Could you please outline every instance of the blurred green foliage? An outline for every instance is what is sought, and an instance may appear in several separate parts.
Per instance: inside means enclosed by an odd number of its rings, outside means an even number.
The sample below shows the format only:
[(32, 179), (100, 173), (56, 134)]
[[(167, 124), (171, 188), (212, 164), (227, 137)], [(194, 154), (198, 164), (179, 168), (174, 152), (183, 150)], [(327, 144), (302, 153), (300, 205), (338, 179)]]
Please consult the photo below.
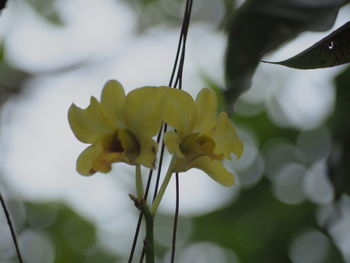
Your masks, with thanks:
[[(48, 238), (54, 245), (54, 253), (55, 263), (97, 262), (102, 263), (112, 263), (116, 260), (115, 256), (109, 254), (98, 245), (95, 228), (93, 224), (82, 217), (66, 205), (59, 203), (24, 203), (26, 214), (24, 230), (29, 229), (34, 232), (44, 232)], [(8, 200), (8, 207), (11, 211), (11, 200)], [(13, 218), (20, 215), (13, 211)], [(24, 253), (23, 257), (26, 262), (26, 256)], [(2, 258), (0, 254), (0, 262)]]
[[(299, 205), (288, 205), (276, 200), (271, 191), (270, 183), (265, 179), (253, 188), (243, 191), (238, 200), (227, 207), (200, 217), (194, 218), (194, 225), (195, 229), (192, 237), (194, 241), (212, 241), (224, 247), (232, 249), (238, 256), (241, 262), (253, 263), (257, 262), (266, 263), (282, 263), (292, 262), (289, 256), (288, 249), (292, 240), (297, 233), (310, 229), (316, 229), (321, 230), (315, 220), (315, 215), (317, 206), (309, 202), (305, 202)], [(338, 249), (333, 242), (330, 251), (324, 263), (340, 262), (344, 262)], [(328, 240), (332, 242), (332, 238)]]
[(328, 161), (329, 169), (329, 176), (335, 191), (335, 199), (338, 201), (343, 193), (350, 195), (350, 127), (349, 119), (350, 107), (349, 100), (350, 102), (350, 92), (349, 88), (350, 78), (350, 66), (335, 79), (336, 85), (336, 104), (333, 115), (328, 121), (333, 137), (333, 147), (331, 155)]
[[(289, 253), (289, 248), (296, 235), (311, 229), (322, 233), (331, 245), (326, 258), (322, 263), (344, 262), (338, 248), (329, 232), (328, 226), (321, 227), (315, 218), (320, 205), (306, 201), (296, 205), (289, 205), (277, 200), (272, 191), (272, 182), (265, 177), (253, 186), (242, 189), (239, 197), (223, 208), (205, 215), (192, 218), (193, 230), (187, 243), (202, 241), (210, 241), (234, 251), (242, 262), (283, 263), (292, 262)], [(333, 5), (314, 9), (309, 6), (295, 6), (292, 1), (283, 1), (286, 5), (281, 5), (282, 1), (246, 1), (237, 11), (235, 1), (224, 0), (219, 3), (225, 8), (221, 23), (228, 31), (228, 49), (226, 59), (226, 92), (208, 76), (203, 74), (204, 83), (216, 91), (219, 99), (219, 108), (228, 110), (244, 90), (248, 89), (251, 79), (262, 56), (297, 36), (301, 32), (308, 30), (326, 30), (332, 26), (339, 8), (348, 1), (336, 1)], [(96, 235), (96, 230), (92, 224), (64, 204), (50, 203), (25, 203), (27, 214), (27, 228), (45, 232), (53, 242), (55, 250), (55, 263), (86, 262), (110, 263), (122, 261), (100, 248)], [(350, 83), (350, 67), (336, 78), (336, 105), (334, 113), (327, 124), (335, 142), (334, 147), (329, 163), (329, 174), (335, 190), (338, 201), (344, 193), (350, 194), (349, 170), (350, 172), (350, 128), (348, 119), (350, 94), (348, 87)], [(182, 1), (137, 0), (123, 1), (139, 14), (139, 27), (141, 31), (165, 21), (178, 27), (182, 12)], [(252, 116), (234, 115), (235, 123), (254, 132), (258, 142), (259, 150), (273, 139), (282, 138), (294, 146), (300, 131), (295, 129), (280, 127), (273, 123), (266, 110), (262, 110), (259, 114)], [(33, 76), (9, 64), (5, 58), (6, 49), (1, 45), (0, 60), (0, 101), (4, 103), (9, 96), (20, 93), (24, 83)], [(59, 1), (33, 0), (26, 0), (46, 21), (58, 25), (65, 25), (55, 6)], [(167, 252), (168, 246), (159, 246), (159, 255), (163, 256)], [(202, 13), (194, 17), (194, 22), (204, 19)], [(130, 235), (134, 234), (131, 228)]]
[(59, 1), (55, 0), (26, 0), (29, 5), (43, 18), (48, 22), (55, 25), (60, 26), (64, 25), (64, 22), (59, 13), (57, 10), (56, 5), (57, 5)]
[[(194, 219), (194, 226), (193, 241), (211, 241), (233, 250), (242, 262), (247, 262), (280, 263), (295, 262), (290, 259), (288, 250), (294, 237), (299, 233), (312, 229), (322, 232), (327, 238), (331, 244), (331, 249), (323, 263), (345, 262), (337, 246), (328, 232), (327, 228), (320, 227), (316, 217), (319, 206), (306, 200), (299, 205), (289, 205), (277, 200), (272, 193), (272, 186), (270, 180), (263, 179), (252, 188), (244, 189), (238, 199), (225, 208)], [(349, 124), (347, 120), (349, 112), (349, 99), (350, 67), (349, 67), (336, 78), (337, 90), (337, 104), (335, 112), (329, 120), (330, 126), (334, 136), (341, 141), (337, 143), (344, 146), (342, 154), (338, 155), (337, 166), (333, 168), (332, 181), (336, 191), (336, 196), (338, 201), (343, 191), (348, 193), (350, 184), (348, 175), (350, 170), (349, 146)], [(261, 147), (267, 144), (271, 139), (280, 138), (294, 144), (300, 132), (295, 129), (279, 127), (271, 121), (266, 111), (249, 117), (234, 113), (233, 118), (236, 124), (247, 127), (253, 131)], [(219, 102), (224, 103), (222, 91), (216, 83), (204, 74), (205, 85), (212, 88), (218, 93)], [(226, 108), (222, 104), (220, 108)]]
[(31, 76), (30, 74), (22, 70), (18, 69), (14, 67), (8, 63), (5, 57), (6, 50), (4, 45), (0, 42), (0, 77), (1, 75), (0, 82), (0, 105), (5, 102), (8, 97), (12, 95), (17, 94), (21, 91), (23, 85)]

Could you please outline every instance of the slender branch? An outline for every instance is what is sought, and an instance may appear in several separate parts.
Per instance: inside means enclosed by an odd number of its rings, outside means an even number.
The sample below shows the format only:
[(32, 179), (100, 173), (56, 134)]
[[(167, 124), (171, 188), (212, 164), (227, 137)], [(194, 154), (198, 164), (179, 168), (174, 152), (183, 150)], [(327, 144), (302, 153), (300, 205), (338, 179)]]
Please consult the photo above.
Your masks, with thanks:
[[(153, 198), (152, 202), (154, 202), (155, 199), (158, 192), (159, 185), (161, 172), (162, 170), (162, 166), (163, 160), (165, 149), (165, 144), (163, 139), (161, 145), (161, 150), (159, 160), (159, 167), (157, 172), (156, 183), (154, 189)], [(163, 134), (165, 134), (167, 130), (167, 124), (165, 123), (164, 125)]]
[(164, 178), (161, 186), (156, 197), (150, 210), (151, 214), (154, 215), (156, 214), (157, 210), (162, 199), (164, 195), (166, 189), (170, 181), (173, 171), (174, 166), (176, 159), (174, 154), (169, 165), (168, 170), (165, 177)]
[(153, 216), (150, 212), (146, 203), (145, 200), (141, 199), (141, 200), (130, 194), (129, 197), (133, 200), (136, 207), (141, 211), (144, 216), (146, 224), (146, 236), (144, 240), (144, 248), (146, 259), (146, 263), (153, 263), (155, 262), (154, 251), (154, 240), (153, 229), (154, 223)]
[(179, 89), (182, 89), (182, 78), (184, 65), (186, 49), (186, 45), (188, 30), (190, 22), (191, 14), (192, 10), (193, 0), (187, 0), (183, 22), (181, 34), (182, 34), (181, 45), (182, 43), (181, 52), (181, 56), (178, 70), (175, 83), (174, 86), (175, 88), (178, 84), (179, 85)]
[(7, 221), (7, 223), (9, 227), (11, 234), (15, 247), (18, 259), (20, 263), (24, 263), (23, 262), (19, 248), (15, 232), (11, 218), (9, 212), (7, 208), (4, 200), (0, 191), (0, 201), (6, 217)]
[[(188, 30), (192, 8), (193, 0), (187, 0), (184, 14), (183, 18), (181, 31), (180, 35), (174, 63), (169, 83), (169, 86), (173, 87), (177, 87), (180, 78), (179, 88), (181, 89), (182, 83), (181, 78), (182, 80), (182, 75), (185, 56), (184, 56)], [(134, 237), (132, 246), (129, 257), (128, 263), (132, 263), (133, 258), (136, 246), (141, 224), (143, 215), (141, 211), (138, 221)], [(145, 195), (144, 200), (147, 200), (147, 197), (152, 176), (154, 170), (150, 170), (148, 177), (147, 185), (145, 191)], [(157, 194), (158, 190), (158, 185), (160, 178), (160, 171), (158, 170), (156, 185), (154, 193), (154, 199)], [(164, 142), (162, 142), (160, 160), (159, 164), (160, 170), (162, 165), (164, 150)], [(157, 142), (158, 144), (163, 133), (163, 127), (161, 127), (157, 138)], [(143, 257), (144, 253), (144, 249), (143, 251), (140, 262), (142, 262)], [(173, 83), (175, 75), (176, 73), (176, 80), (174, 85)], [(164, 132), (166, 131), (166, 127), (164, 127)]]
[[(132, 263), (133, 258), (135, 251), (136, 246), (139, 233), (141, 226), (143, 215), (143, 214), (141, 211), (138, 219), (138, 222), (136, 228), (134, 236), (131, 250), (129, 256), (128, 263)], [(151, 178), (150, 176), (149, 178)]]
[(173, 231), (172, 246), (171, 259), (171, 263), (174, 263), (175, 261), (176, 240), (177, 228), (178, 223), (179, 207), (179, 174), (177, 173), (175, 174), (176, 184), (176, 202), (175, 211), (174, 222)]
[[(129, 256), (128, 263), (132, 263), (133, 258), (135, 251), (140, 230), (143, 216), (143, 214), (141, 211), (140, 213), (134, 236), (132, 245), (131, 250)], [(147, 199), (151, 183), (153, 172), (155, 170), (150, 170), (148, 176), (147, 182), (145, 190), (144, 198), (145, 202)], [(158, 135), (156, 140), (158, 144), (159, 144), (161, 137), (163, 128), (163, 124), (160, 128)], [(143, 250), (140, 263), (142, 261), (144, 253), (144, 250)]]
[(143, 247), (141, 255), (139, 262), (140, 263), (142, 263), (144, 259), (145, 255), (145, 248)]

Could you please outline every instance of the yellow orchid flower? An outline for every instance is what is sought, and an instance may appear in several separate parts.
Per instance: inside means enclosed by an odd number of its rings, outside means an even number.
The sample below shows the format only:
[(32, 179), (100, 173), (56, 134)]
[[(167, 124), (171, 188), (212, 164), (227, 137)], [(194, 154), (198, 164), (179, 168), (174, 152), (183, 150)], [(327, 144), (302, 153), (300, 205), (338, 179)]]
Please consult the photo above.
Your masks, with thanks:
[(174, 154), (175, 158), (173, 166), (173, 172), (183, 172), (193, 168), (197, 168), (205, 172), (213, 179), (224, 186), (228, 186), (234, 184), (234, 176), (224, 166), (222, 162), (224, 158), (231, 160), (231, 153), (233, 153), (239, 158), (243, 151), (243, 145), (234, 127), (227, 114), (223, 112), (216, 119), (217, 101), (215, 92), (207, 88), (201, 90), (195, 102), (189, 94), (184, 91), (167, 87), (163, 87), (165, 95), (165, 104), (163, 120), (174, 128), (177, 131), (169, 131), (165, 134), (164, 141), (169, 152)]
[(155, 167), (157, 144), (152, 138), (158, 131), (162, 121), (162, 99), (163, 93), (159, 88), (153, 87), (146, 87), (135, 89), (126, 96), (122, 86), (117, 80), (110, 80), (105, 85), (103, 89), (100, 103), (95, 97), (91, 97), (90, 104), (86, 109), (82, 109), (72, 104), (68, 112), (68, 118), (70, 126), (77, 139), (84, 143), (92, 144), (79, 155), (77, 162), (77, 171), (83, 175), (91, 175), (97, 172), (108, 173), (111, 169), (111, 164), (117, 162), (124, 162), (133, 165), (141, 165), (151, 168)]

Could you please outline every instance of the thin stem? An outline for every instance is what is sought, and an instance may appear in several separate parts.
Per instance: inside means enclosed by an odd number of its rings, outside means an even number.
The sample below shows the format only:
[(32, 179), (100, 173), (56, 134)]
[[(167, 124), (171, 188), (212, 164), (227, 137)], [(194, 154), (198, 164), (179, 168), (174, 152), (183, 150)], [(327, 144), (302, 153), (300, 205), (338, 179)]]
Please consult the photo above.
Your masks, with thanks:
[[(180, 83), (179, 87), (181, 90), (182, 83), (181, 78), (182, 80), (182, 75), (185, 56), (184, 57), (186, 41), (191, 14), (193, 0), (187, 0), (182, 23), (181, 31), (177, 48), (176, 55), (171, 75), (169, 85), (170, 86), (175, 88), (178, 84), (180, 78)], [(136, 246), (141, 224), (143, 215), (141, 211), (138, 221), (134, 237), (132, 246), (129, 257), (128, 263), (132, 262)], [(152, 178), (153, 170), (150, 170), (145, 191), (145, 195), (144, 199), (147, 200), (147, 197), (151, 180)], [(162, 162), (162, 158), (164, 151), (164, 145), (162, 145), (162, 149), (160, 158), (159, 167), (161, 170)], [(157, 142), (158, 144), (163, 133), (163, 127), (161, 127), (157, 138)], [(156, 185), (158, 186), (158, 184), (160, 177), (160, 171), (158, 170)], [(157, 195), (157, 188), (155, 186), (154, 197)], [(176, 74), (176, 79), (175, 85), (173, 82)], [(164, 132), (166, 131), (166, 127), (164, 127)], [(141, 257), (141, 263), (143, 257)]]
[[(159, 160), (159, 167), (157, 173), (156, 181), (154, 189), (153, 198), (152, 202), (154, 201), (158, 192), (159, 185), (161, 172), (162, 170), (162, 166), (164, 154), (165, 148), (164, 140), (162, 140), (161, 146), (161, 150)], [(164, 123), (164, 127), (163, 132), (165, 134), (167, 130), (167, 125), (168, 124)]]
[[(171, 76), (169, 83), (169, 87), (170, 86), (176, 87), (179, 76), (183, 74), (182, 73), (181, 65), (178, 64), (180, 55), (180, 51), (181, 53), (181, 57), (180, 61), (185, 59), (184, 58), (184, 54), (185, 52), (184, 48), (186, 44), (186, 41), (188, 30), (190, 19), (192, 7), (192, 0), (187, 0), (186, 3), (181, 30), (180, 36), (177, 49), (176, 56)], [(177, 71), (176, 81), (174, 85), (173, 82), (176, 70), (178, 70)]]
[(186, 1), (186, 5), (183, 23), (181, 31), (182, 37), (181, 45), (182, 43), (181, 50), (181, 55), (180, 62), (178, 68), (176, 79), (174, 86), (174, 87), (179, 86), (179, 89), (182, 89), (182, 79), (184, 64), (186, 49), (186, 45), (188, 30), (190, 22), (193, 1), (191, 0)]
[[(159, 185), (162, 168), (163, 159), (164, 155), (165, 147), (164, 140), (162, 140), (161, 145), (161, 149), (159, 157), (159, 167), (157, 173), (156, 179), (153, 196), (152, 202), (152, 204), (155, 199), (158, 192)], [(160, 129), (159, 134), (158, 132), (157, 142), (159, 145), (160, 141), (161, 135), (167, 131), (167, 124), (165, 123), (164, 122), (162, 126)], [(145, 249), (143, 248), (139, 262), (142, 263), (145, 255)], [(143, 216), (141, 212), (139, 219), (139, 221), (137, 227), (137, 235), (140, 228), (140, 227), (142, 216)], [(145, 196), (144, 200), (147, 200), (149, 185), (147, 185), (146, 190)], [(150, 180), (147, 181), (150, 183)], [(128, 262), (130, 263), (132, 261)], [(135, 243), (135, 238), (134, 241)]]
[(171, 259), (171, 263), (174, 263), (175, 261), (176, 240), (177, 227), (178, 223), (179, 205), (179, 175), (177, 172), (175, 176), (176, 182), (176, 202), (175, 211), (174, 222), (173, 231), (172, 246)]
[(143, 247), (141, 255), (139, 262), (140, 263), (142, 263), (144, 259), (145, 255), (145, 248)]
[(164, 178), (161, 186), (156, 197), (150, 210), (151, 214), (154, 215), (156, 214), (157, 210), (162, 199), (164, 195), (166, 189), (169, 183), (173, 172), (173, 168), (176, 160), (175, 155), (174, 155), (171, 160), (165, 177)]
[(141, 209), (142, 209), (146, 223), (146, 236), (144, 240), (144, 247), (146, 259), (146, 263), (154, 263), (154, 243), (153, 228), (154, 222), (153, 217), (148, 208), (146, 204), (144, 202), (144, 204)]
[(24, 263), (23, 262), (19, 248), (15, 232), (11, 218), (9, 212), (7, 208), (4, 200), (0, 192), (0, 201), (6, 217), (8, 226), (9, 226), (11, 234), (15, 247), (18, 259), (20, 263)]
[(146, 257), (146, 263), (153, 263), (155, 262), (154, 257), (154, 241), (153, 228), (154, 224), (153, 215), (151, 214), (149, 209), (145, 201), (146, 200), (141, 199), (141, 200), (137, 198), (131, 194), (129, 194), (130, 199), (133, 201), (135, 206), (141, 211), (144, 216), (146, 223), (146, 236), (144, 240), (144, 250)]
[[(137, 242), (141, 225), (143, 216), (143, 214), (141, 211), (140, 213), (133, 240), (131, 250), (129, 256), (128, 263), (132, 263), (133, 258), (136, 247)], [(146, 186), (145, 191), (144, 199), (146, 202), (148, 195), (149, 191), (153, 173), (154, 170), (151, 169), (149, 172)], [(157, 138), (157, 143), (161, 142), (160, 141), (163, 127), (163, 124), (160, 128)], [(140, 258), (143, 259), (143, 256)], [(143, 253), (144, 255), (144, 251), (143, 249)]]
[(143, 186), (141, 173), (141, 169), (140, 165), (136, 165), (135, 171), (136, 183), (137, 198), (140, 200), (142, 200), (144, 196), (144, 190)]
[(129, 263), (131, 263), (133, 259), (134, 254), (136, 246), (139, 233), (142, 221), (143, 215), (143, 214), (141, 211), (138, 219), (138, 222), (136, 228), (133, 240), (132, 246), (129, 257), (128, 262)]

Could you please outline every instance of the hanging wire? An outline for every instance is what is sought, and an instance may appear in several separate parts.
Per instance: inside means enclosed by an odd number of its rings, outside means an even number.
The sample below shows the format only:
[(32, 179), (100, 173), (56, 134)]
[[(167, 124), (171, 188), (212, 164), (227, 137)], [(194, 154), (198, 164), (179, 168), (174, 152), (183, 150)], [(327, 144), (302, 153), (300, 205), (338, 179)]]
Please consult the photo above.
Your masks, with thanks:
[(176, 240), (177, 234), (178, 217), (179, 213), (179, 175), (177, 172), (175, 176), (176, 188), (176, 199), (175, 212), (173, 230), (172, 244), (171, 257), (171, 263), (174, 263), (175, 261)]
[[(131, 263), (133, 259), (134, 254), (137, 243), (137, 241), (141, 225), (143, 216), (143, 214), (144, 213), (140, 212), (134, 236), (132, 246), (129, 257), (128, 262), (129, 263)], [(145, 189), (144, 200), (147, 200), (149, 192), (151, 181), (154, 169), (153, 171), (152, 168), (149, 172), (149, 173)], [(162, 135), (163, 125), (162, 125), (158, 133), (156, 142), (159, 144), (160, 140)], [(141, 259), (142, 258), (143, 259), (144, 254), (144, 250), (143, 250)]]
[[(184, 15), (177, 49), (173, 67), (169, 83), (170, 87), (182, 89), (182, 78), (185, 56), (185, 51), (187, 36), (190, 20), (192, 8), (193, 0), (187, 0)], [(172, 257), (171, 262), (174, 262), (176, 236), (179, 206), (179, 180), (177, 172), (176, 174), (176, 205), (174, 223), (173, 231), (172, 252)], [(142, 221), (143, 215), (144, 214), (140, 213), (134, 236), (132, 246), (129, 257), (128, 263), (132, 263), (133, 258), (135, 251), (136, 246)], [(153, 202), (157, 194), (159, 186), (161, 171), (165, 148), (164, 142), (162, 139), (161, 148), (159, 162), (159, 167), (157, 173), (156, 181), (153, 196)], [(145, 191), (144, 199), (147, 200), (148, 195), (153, 173), (153, 170), (150, 170), (149, 173)], [(161, 140), (162, 135), (167, 131), (167, 125), (163, 124), (161, 127), (157, 137), (157, 143), (159, 144)], [(145, 251), (143, 248), (142, 252), (141, 257), (139, 262), (142, 263), (145, 255)], [(174, 84), (175, 73), (176, 75), (176, 79)]]
[[(189, 26), (193, 0), (187, 0), (185, 10), (181, 32), (179, 41), (175, 60), (169, 84), (170, 87), (182, 89), (182, 76), (184, 64), (185, 56), (185, 50), (188, 30)], [(160, 160), (159, 169), (157, 175), (157, 182), (154, 190), (153, 201), (158, 193), (158, 187), (159, 185), (161, 165), (163, 160), (164, 151), (165, 147), (163, 140), (161, 146)], [(175, 74), (177, 68), (177, 73), (175, 83), (173, 85), (173, 81)], [(165, 123), (164, 128), (164, 134), (167, 130), (167, 126)], [(178, 61), (180, 56), (180, 62)]]
[(11, 217), (7, 208), (4, 200), (0, 191), (0, 199), (1, 205), (5, 214), (6, 220), (7, 218), (7, 223), (9, 227), (11, 234), (15, 246), (16, 254), (17, 252), (17, 257), (20, 263), (24, 263), (23, 262), (19, 248), (15, 232), (14, 227), (12, 222)]
[[(180, 83), (179, 84), (179, 89), (182, 89), (182, 80), (184, 64), (185, 56), (186, 43), (188, 30), (190, 22), (192, 7), (193, 1), (191, 0), (187, 1), (186, 12), (184, 24), (185, 25), (183, 35), (183, 41), (181, 57), (178, 74), (176, 82)], [(175, 262), (176, 241), (177, 233), (178, 220), (179, 210), (179, 174), (177, 173), (175, 174), (176, 190), (176, 198), (175, 211), (173, 229), (172, 247), (171, 254), (171, 263)], [(175, 86), (176, 88), (176, 84), (175, 82)]]

